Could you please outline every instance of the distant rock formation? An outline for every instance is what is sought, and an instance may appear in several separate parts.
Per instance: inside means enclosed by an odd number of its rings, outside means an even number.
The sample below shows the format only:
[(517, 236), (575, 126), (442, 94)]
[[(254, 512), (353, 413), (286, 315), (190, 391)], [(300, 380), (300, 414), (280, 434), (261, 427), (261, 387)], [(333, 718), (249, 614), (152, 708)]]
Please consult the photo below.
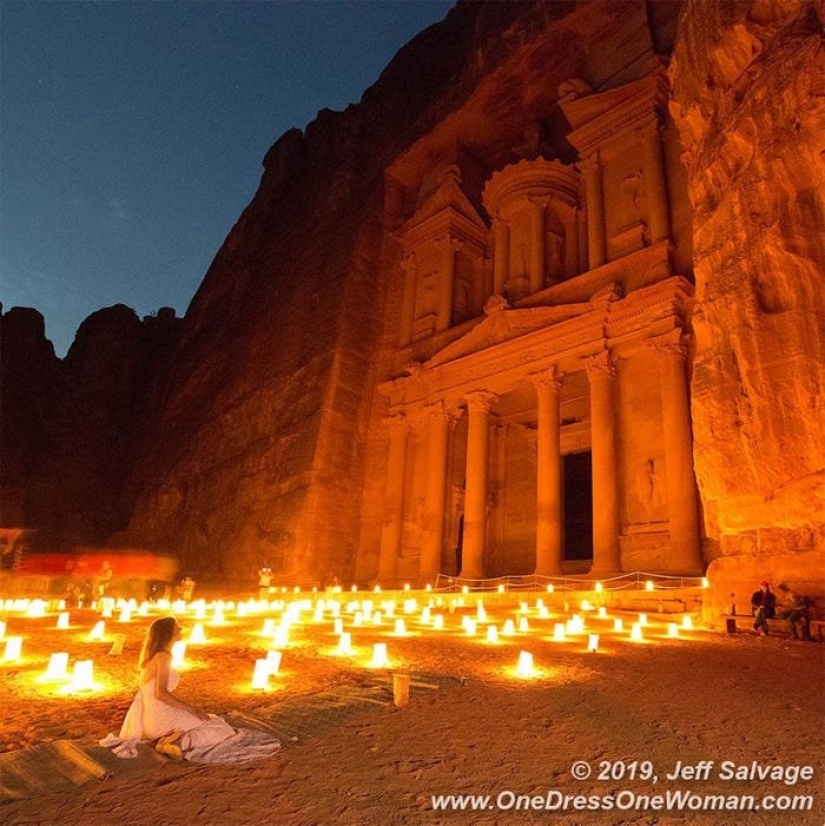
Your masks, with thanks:
[(0, 320), (0, 346), (2, 350), (2, 395), (0, 409), (3, 438), (3, 460), (0, 469), (3, 526), (25, 528), (34, 547), (72, 547), (80, 543), (100, 543), (125, 526), (122, 495), (149, 414), (164, 386), (163, 376), (177, 343), (180, 320), (170, 308), (140, 320), (133, 310), (121, 304), (95, 312), (83, 322), (64, 361), (58, 359), (46, 338), (43, 318), (37, 311), (18, 307), (10, 309)]

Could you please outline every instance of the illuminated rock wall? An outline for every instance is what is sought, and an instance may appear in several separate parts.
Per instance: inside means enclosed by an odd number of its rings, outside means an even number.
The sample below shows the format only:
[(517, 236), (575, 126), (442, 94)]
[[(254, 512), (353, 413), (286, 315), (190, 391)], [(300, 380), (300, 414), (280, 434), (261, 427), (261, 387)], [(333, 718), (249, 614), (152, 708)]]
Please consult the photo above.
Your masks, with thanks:
[(708, 558), (724, 557), (710, 567), (711, 574), (732, 583), (719, 591), (723, 603), (729, 590), (741, 594), (762, 577), (820, 582), (825, 578), (825, 470), (825, 298), (822, 194), (825, 190), (822, 145), (825, 111), (822, 89), (822, 22), (813, 3), (754, 2), (748, 5), (689, 1), (681, 14), (677, 46), (670, 67), (674, 94), (671, 111), (680, 131), (693, 214), (696, 306), (693, 318), (695, 353), (691, 386), (696, 470), (704, 513)]

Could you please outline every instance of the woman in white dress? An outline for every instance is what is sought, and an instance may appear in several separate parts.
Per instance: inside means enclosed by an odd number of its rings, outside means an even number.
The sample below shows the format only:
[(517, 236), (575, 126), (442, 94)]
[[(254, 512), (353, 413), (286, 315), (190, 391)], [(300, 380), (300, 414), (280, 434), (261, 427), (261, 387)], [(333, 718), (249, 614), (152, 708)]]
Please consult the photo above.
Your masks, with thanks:
[(139, 689), (121, 728), (119, 739), (125, 741), (146, 739), (159, 740), (158, 749), (176, 757), (185, 756), (186, 751), (212, 747), (233, 736), (236, 732), (230, 725), (217, 716), (204, 713), (180, 699), (173, 693), (180, 679), (172, 666), (172, 646), (181, 636), (181, 629), (175, 618), (170, 616), (156, 620), (150, 627), (144, 641), (139, 660), (140, 672)]

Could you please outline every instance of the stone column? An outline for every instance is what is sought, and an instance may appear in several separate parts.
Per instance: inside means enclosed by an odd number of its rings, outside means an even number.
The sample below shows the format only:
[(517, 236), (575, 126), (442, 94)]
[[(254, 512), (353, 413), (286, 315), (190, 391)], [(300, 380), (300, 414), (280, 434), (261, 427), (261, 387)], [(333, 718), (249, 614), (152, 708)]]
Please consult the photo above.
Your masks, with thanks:
[(378, 579), (381, 584), (391, 584), (397, 576), (397, 561), (400, 556), (403, 522), (404, 488), (407, 440), (409, 427), (405, 415), (394, 415), (387, 418), (390, 432), (385, 491), (385, 498), (378, 573)]
[(588, 236), (586, 211), (583, 209), (576, 209), (577, 232), (578, 246), (578, 267), (577, 274), (587, 272), (589, 268), (588, 255)]
[(639, 133), (644, 155), (644, 171), (648, 204), (648, 226), (649, 240), (651, 244), (668, 239), (670, 235), (670, 224), (665, 169), (659, 128), (658, 124), (652, 124)]
[(446, 238), (439, 243), (440, 263), (439, 269), (438, 302), (437, 315), (435, 325), (435, 331), (440, 332), (447, 329), (451, 326), (452, 314), (453, 290), (455, 267), (455, 255), (458, 245), (452, 238)]
[(593, 516), (593, 531), (594, 553), (591, 575), (607, 576), (619, 573), (621, 569), (619, 537), (620, 525), (615, 408), (614, 403), (614, 391), (615, 371), (609, 352), (605, 351), (586, 360), (585, 365), (590, 385)]
[(399, 334), (399, 346), (404, 347), (410, 344), (412, 336), (412, 331), (415, 309), (415, 298), (417, 273), (416, 262), (414, 252), (403, 257), (401, 264), (404, 275), (404, 285)]
[(510, 233), (509, 227), (505, 220), (500, 215), (496, 217), (494, 228), (495, 237), (494, 260), (494, 295), (503, 295), (507, 281), (509, 277)]
[(562, 571), (562, 492), (560, 397), (562, 385), (558, 378), (558, 373), (555, 367), (545, 372), (531, 377), (536, 390), (538, 422), (537, 435), (537, 513), (536, 536), (536, 575), (559, 575)]
[(468, 427), (466, 482), (464, 516), (464, 530), (461, 577), (481, 579), (486, 571), (484, 565), (488, 467), (489, 461), (489, 408), (499, 399), (495, 394), (484, 391), (478, 391), (467, 395)]
[(455, 418), (445, 411), (442, 401), (427, 408), (429, 419), (427, 449), (427, 470), (424, 518), (425, 533), (423, 538), (419, 573), (422, 580), (434, 581), (441, 569), (445, 506), (449, 433)]
[(606, 263), (606, 232), (603, 191), (602, 166), (598, 149), (592, 157), (588, 159), (582, 164), (585, 174), (587, 205), (588, 219), (587, 223), (588, 233), (588, 249), (589, 267), (592, 270)]
[(530, 290), (531, 294), (540, 291), (545, 285), (546, 240), (545, 233), (545, 209), (548, 202), (547, 199), (530, 198), (530, 243), (529, 274)]
[(693, 462), (691, 420), (685, 363), (687, 351), (683, 341), (681, 330), (676, 330), (651, 341), (659, 369), (662, 407), (671, 549), (668, 567), (674, 572), (689, 575), (699, 575), (702, 570), (698, 499)]

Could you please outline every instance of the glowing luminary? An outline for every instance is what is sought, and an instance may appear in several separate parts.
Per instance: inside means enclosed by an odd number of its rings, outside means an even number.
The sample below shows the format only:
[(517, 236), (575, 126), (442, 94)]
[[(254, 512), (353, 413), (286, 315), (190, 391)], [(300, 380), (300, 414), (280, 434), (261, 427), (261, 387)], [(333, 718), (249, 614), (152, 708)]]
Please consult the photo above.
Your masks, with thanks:
[(442, 614), (434, 615), (433, 622), (433, 630), (444, 630), (444, 617)]
[(528, 620), (526, 616), (522, 616), (519, 623), (519, 631), (523, 633), (529, 632), (529, 625)]
[(334, 624), (333, 632), (336, 636), (340, 636), (343, 632), (343, 626), (344, 628), (343, 619), (339, 617), (334, 619)]
[(127, 623), (131, 621), (131, 609), (128, 607), (124, 607), (121, 611), (119, 615), (118, 621), (122, 623)]
[(373, 588), (374, 593), (379, 594), (380, 594), (382, 590), (380, 585), (375, 585), (374, 590)]
[(648, 591), (653, 591), (654, 589), (654, 585), (653, 581), (648, 580), (645, 584), (645, 590)]
[(703, 577), (702, 580), (702, 588), (708, 588), (709, 586), (709, 581), (707, 577)]
[(547, 593), (554, 593), (554, 586), (552, 583), (547, 585)]
[(647, 614), (641, 612), (638, 616), (638, 624), (641, 626), (648, 626), (648, 619)]
[(529, 613), (529, 606), (527, 602), (520, 602), (519, 611), (519, 613), (525, 614)]
[(70, 616), (68, 612), (61, 612), (58, 617), (56, 626), (58, 629), (65, 630), (69, 628)]
[(682, 621), (682, 628), (686, 630), (692, 630), (694, 626), (693, 625), (692, 617), (689, 615), (684, 615)]
[(430, 593), (432, 590), (432, 585), (428, 583), (425, 588), (425, 592)]
[(47, 681), (55, 681), (64, 680), (68, 678), (67, 670), (69, 655), (65, 652), (51, 654), (48, 666), (46, 671), (41, 678)]
[(407, 632), (406, 631), (405, 621), (401, 618), (395, 619), (395, 625), (394, 636), (405, 636)]
[(11, 636), (6, 638), (6, 642), (3, 660), (6, 662), (17, 662), (20, 658), (22, 647), (22, 637), (18, 636)]
[(588, 652), (597, 652), (599, 645), (599, 634), (588, 634), (588, 646), (587, 648)]
[(221, 625), (225, 624), (224, 612), (224, 608), (221, 604), (217, 604), (214, 609), (213, 614), (212, 621), (211, 625)]
[(278, 647), (286, 647), (289, 643), (289, 626), (285, 624), (280, 624), (275, 630), (273, 636), (273, 642), (272, 644)]
[(527, 677), (534, 676), (535, 672), (533, 662), (533, 656), (531, 652), (520, 651), (516, 672), (519, 677)]
[(378, 611), (373, 612), (371, 619), (373, 625), (379, 626), (383, 624), (383, 617), (382, 612), (377, 610)]
[(352, 655), (354, 653), (351, 642), (351, 633), (345, 632), (340, 635), (338, 645), (335, 652), (336, 654), (344, 656)]
[(673, 638), (679, 638), (679, 629), (677, 623), (670, 623), (668, 626), (668, 637)]
[(105, 622), (102, 620), (96, 622), (90, 634), (90, 640), (102, 640), (105, 635)]
[(590, 601), (586, 599), (583, 599), (580, 604), (581, 611), (590, 611), (594, 610), (594, 607)]
[(206, 618), (206, 606), (202, 601), (195, 606), (195, 619), (202, 620)]
[(499, 594), (504, 594), (505, 592), (505, 587), (503, 584), (499, 584), (497, 590)]
[(585, 627), (584, 619), (580, 615), (576, 614), (567, 621), (567, 632), (573, 634), (578, 634), (583, 632)]
[(425, 606), (422, 610), (420, 617), (421, 624), (427, 625), (431, 623), (431, 610), (429, 606)]
[(476, 634), (477, 626), (477, 621), (468, 617), (465, 619), (464, 628), (465, 632), (468, 636), (472, 636)]
[(479, 601), (477, 608), (477, 620), (479, 623), (483, 623), (487, 621), (487, 613), (485, 608), (483, 604)]
[(565, 641), (565, 627), (566, 627), (564, 623), (556, 623), (554, 626), (553, 640), (559, 642)]
[(538, 614), (540, 619), (548, 619), (550, 615), (548, 607), (544, 605), (538, 606)]
[(598, 593), (604, 592), (603, 591), (603, 586), (602, 582), (596, 582), (594, 588), (594, 590)]
[(142, 602), (138, 608), (138, 616), (147, 616), (149, 611), (149, 602)]
[(236, 609), (236, 613), (239, 618), (242, 618), (247, 616), (249, 612), (248, 607), (246, 603), (239, 603)]
[(66, 607), (66, 602), (64, 599), (60, 599), (57, 604), (57, 610), (63, 612), (61, 611), (65, 611)]
[(354, 616), (353, 623), (354, 627), (362, 627), (364, 622), (364, 615), (362, 611), (357, 611)]
[(601, 606), (598, 610), (598, 618), (601, 619), (606, 619), (607, 617), (607, 610), (605, 606)]
[(387, 647), (386, 643), (375, 643), (373, 647), (373, 657), (369, 666), (379, 668), (388, 667), (390, 663), (387, 652)]
[(351, 590), (352, 593), (357, 593), (357, 589), (358, 590), (356, 585), (352, 585), (350, 590)]
[(623, 630), (623, 620), (620, 618), (614, 618), (613, 627), (614, 632), (619, 632), (620, 634)]
[(66, 690), (71, 693), (77, 692), (90, 691), (95, 689), (95, 685), (93, 677), (93, 660), (81, 660), (74, 663), (72, 678), (71, 682)]
[(186, 642), (182, 640), (174, 642), (171, 649), (172, 659), (172, 666), (176, 668), (180, 668), (184, 667), (185, 663)]
[(404, 584), (403, 589), (405, 592), (409, 592), (410, 590), (410, 585), (407, 583)]
[(642, 624), (637, 622), (632, 625), (630, 639), (633, 641), (643, 641)]
[(323, 621), (325, 607), (323, 601), (320, 601), (316, 607), (313, 616), (313, 623), (319, 623)]
[(203, 644), (207, 642), (202, 623), (198, 622), (193, 625), (190, 635), (189, 643), (194, 644)]
[(489, 625), (487, 628), (486, 638), (488, 643), (498, 643), (498, 631), (497, 626), (493, 625)]
[(282, 658), (282, 652), (275, 650), (269, 650), (267, 653), (266, 661), (268, 669), (269, 675), (276, 675), (278, 674)]
[(404, 613), (409, 614), (414, 613), (417, 609), (417, 600), (413, 599), (408, 599), (404, 601), (403, 607)]
[(510, 618), (505, 621), (502, 632), (503, 636), (513, 636), (515, 633), (515, 625), (514, 620)]
[(256, 660), (253, 673), (251, 687), (255, 690), (265, 690), (268, 686), (268, 682), (270, 674), (269, 667), (267, 660), (262, 658)]
[(26, 610), (27, 617), (34, 618), (40, 618), (45, 616), (47, 603), (43, 600), (36, 599), (31, 601)]
[(6, 622), (4, 621), (0, 621), (0, 640), (4, 639), (5, 637), (6, 626)]

